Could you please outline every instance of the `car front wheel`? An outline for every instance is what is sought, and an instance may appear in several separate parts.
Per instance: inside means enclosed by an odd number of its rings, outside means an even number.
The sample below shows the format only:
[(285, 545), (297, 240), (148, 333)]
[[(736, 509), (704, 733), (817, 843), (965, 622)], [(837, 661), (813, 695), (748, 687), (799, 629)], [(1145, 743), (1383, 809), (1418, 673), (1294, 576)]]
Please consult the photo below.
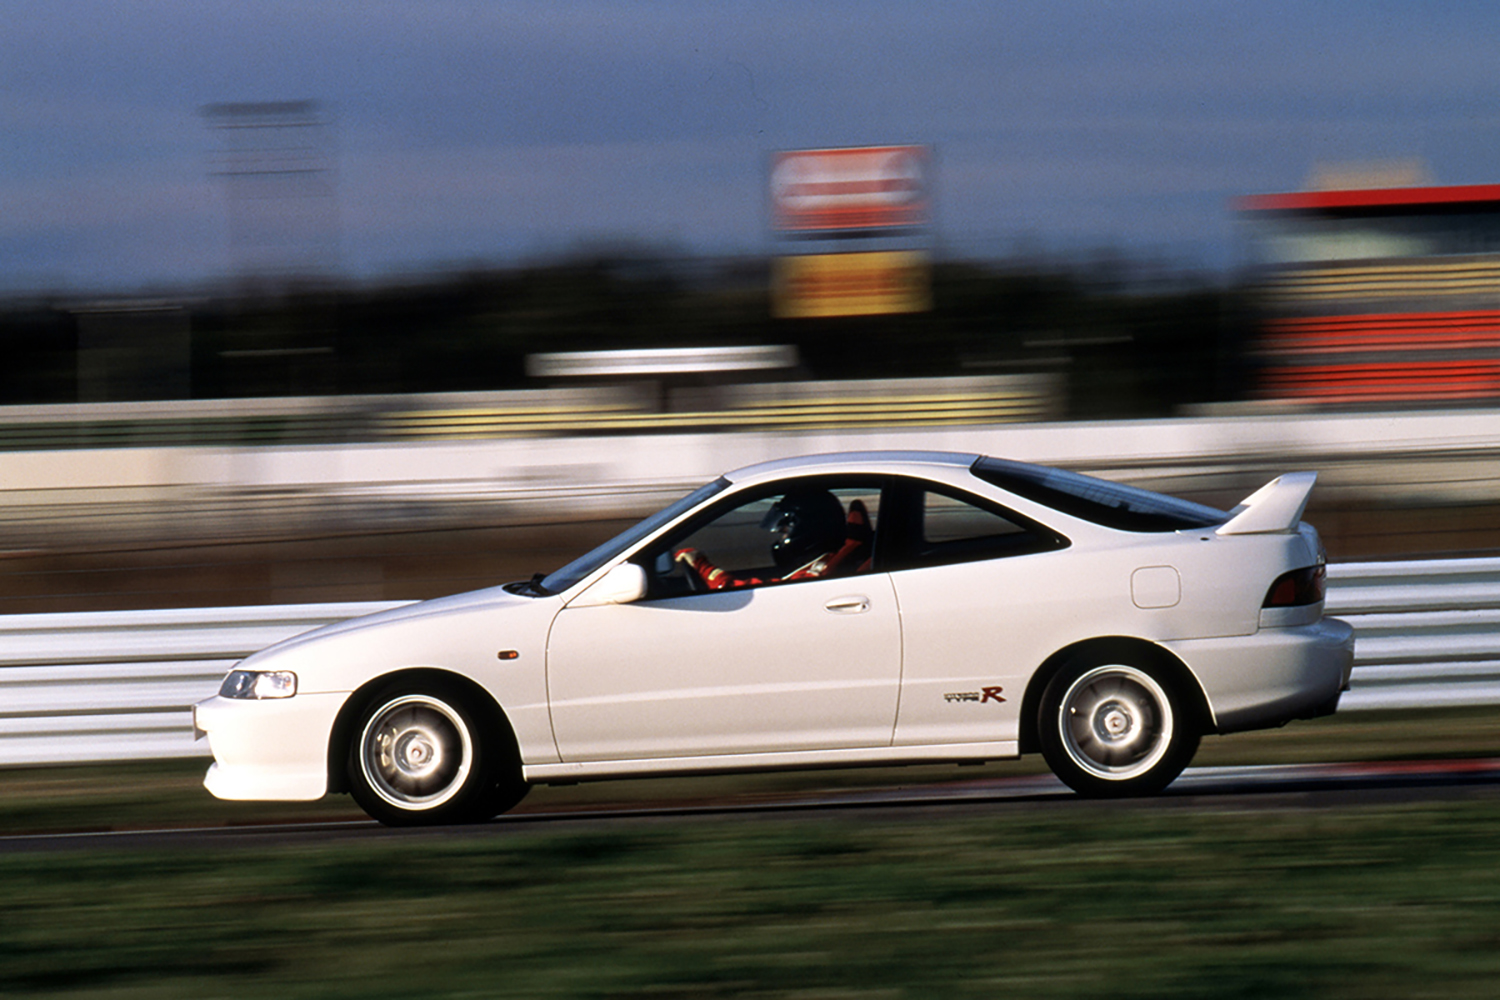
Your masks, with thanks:
[(488, 726), (457, 692), (444, 685), (429, 685), (394, 687), (379, 693), (362, 711), (349, 752), (348, 771), (351, 796), (370, 816), (387, 825), (422, 825), (469, 822), (490, 818), (523, 798), (528, 787), (521, 781), (518, 761), (494, 726)]
[(1163, 673), (1128, 662), (1078, 660), (1065, 665), (1049, 683), (1040, 702), (1039, 740), (1044, 756), (1056, 776), (1081, 794), (1100, 797), (1156, 794), (1177, 777), (1195, 755), (1201, 734)]

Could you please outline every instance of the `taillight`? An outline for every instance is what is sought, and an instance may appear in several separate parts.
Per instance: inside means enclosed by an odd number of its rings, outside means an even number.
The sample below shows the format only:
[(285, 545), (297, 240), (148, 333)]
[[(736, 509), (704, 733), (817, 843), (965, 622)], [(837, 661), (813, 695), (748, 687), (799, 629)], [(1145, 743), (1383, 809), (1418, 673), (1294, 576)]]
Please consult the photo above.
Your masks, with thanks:
[(1269, 588), (1263, 606), (1267, 608), (1304, 606), (1324, 600), (1326, 588), (1326, 567), (1322, 564), (1284, 573)]

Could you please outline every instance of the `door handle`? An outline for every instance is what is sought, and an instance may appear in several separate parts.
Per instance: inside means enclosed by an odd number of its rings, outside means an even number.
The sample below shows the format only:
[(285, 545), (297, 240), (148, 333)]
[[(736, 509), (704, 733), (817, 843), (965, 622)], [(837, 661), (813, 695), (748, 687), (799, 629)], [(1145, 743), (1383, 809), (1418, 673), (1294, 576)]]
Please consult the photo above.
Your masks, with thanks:
[(838, 614), (854, 614), (863, 613), (869, 610), (871, 604), (866, 596), (854, 595), (832, 599), (825, 604), (825, 609), (830, 612)]

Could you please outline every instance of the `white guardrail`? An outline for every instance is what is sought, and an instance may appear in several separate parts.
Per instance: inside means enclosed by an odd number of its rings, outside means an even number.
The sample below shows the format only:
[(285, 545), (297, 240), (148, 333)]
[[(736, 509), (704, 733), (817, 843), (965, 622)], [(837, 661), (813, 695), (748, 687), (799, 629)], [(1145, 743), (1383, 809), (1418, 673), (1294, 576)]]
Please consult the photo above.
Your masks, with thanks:
[[(205, 756), (207, 744), (192, 739), (189, 705), (213, 694), (230, 665), (255, 650), (323, 624), (402, 605), (406, 601), (285, 606), (0, 616), (0, 766)], [(1352, 689), (1342, 700), (1340, 711), (1500, 704), (1500, 558), (1337, 564), (1330, 566), (1329, 613), (1350, 621), (1356, 631), (1356, 661)]]
[(319, 626), (406, 603), (378, 602), (285, 606), (12, 615), (0, 616), (0, 766), (205, 756), (207, 743), (193, 741), (190, 705), (214, 694), (231, 665), (260, 648)]

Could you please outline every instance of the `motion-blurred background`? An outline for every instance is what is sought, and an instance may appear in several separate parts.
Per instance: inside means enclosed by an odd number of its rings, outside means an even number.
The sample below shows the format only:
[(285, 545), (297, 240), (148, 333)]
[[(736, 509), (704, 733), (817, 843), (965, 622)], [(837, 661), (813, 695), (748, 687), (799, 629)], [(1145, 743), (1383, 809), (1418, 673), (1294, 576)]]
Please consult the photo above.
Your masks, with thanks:
[(423, 598), (550, 570), (631, 519), (727, 468), (791, 453), (870, 447), (952, 448), (1061, 464), (1228, 506), (1277, 473), (1311, 467), (1323, 475), (1311, 512), (1335, 559), (1476, 552), (1500, 543), (1500, 203), (1492, 44), (1500, 14), (1483, 7), (1353, 3), (1213, 4), (549, 3), (126, 5), (68, 0), (44, 8), (0, 1), (0, 613)]

